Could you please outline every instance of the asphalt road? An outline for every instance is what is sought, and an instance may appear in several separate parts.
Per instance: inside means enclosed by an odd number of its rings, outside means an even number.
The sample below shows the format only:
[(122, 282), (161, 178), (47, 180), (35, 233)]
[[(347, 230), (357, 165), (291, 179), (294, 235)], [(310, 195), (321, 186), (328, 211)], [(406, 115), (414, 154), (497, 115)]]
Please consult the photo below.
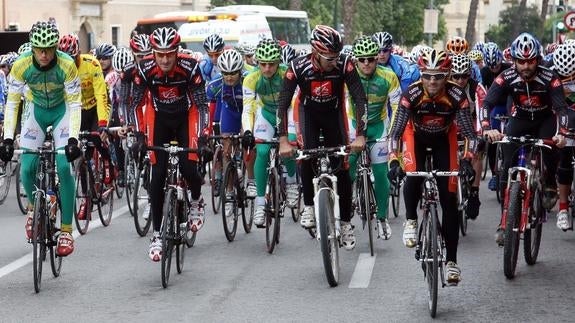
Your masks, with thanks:
[[(288, 217), (283, 219), (280, 244), (271, 256), (265, 250), (265, 230), (254, 228), (251, 234), (245, 234), (239, 226), (235, 242), (228, 243), (223, 233), (221, 216), (212, 214), (208, 206), (207, 223), (198, 235), (195, 246), (187, 250), (184, 272), (179, 275), (173, 270), (168, 288), (162, 288), (159, 263), (152, 263), (147, 256), (149, 237), (141, 238), (136, 234), (132, 220), (123, 201), (116, 201), (116, 216), (108, 228), (98, 227), (76, 240), (76, 251), (64, 260), (61, 276), (53, 279), (48, 267), (44, 272), (41, 292), (36, 294), (33, 287), (31, 247), (24, 239), (24, 217), (18, 212), (13, 188), (6, 202), (0, 208), (0, 283), (0, 322), (23, 322), (40, 320), (44, 322), (163, 321), (207, 322), (409, 322), (432, 321), (428, 314), (426, 287), (420, 266), (414, 259), (414, 251), (403, 246), (401, 240), (403, 217), (390, 219), (394, 237), (388, 241), (377, 240), (375, 259), (368, 256), (367, 232), (362, 230), (359, 219), (354, 219), (358, 243), (354, 251), (341, 250), (340, 286), (331, 289), (324, 276), (319, 244)], [(499, 207), (493, 193), (487, 191), (485, 181), (481, 188), (482, 205), (479, 218), (469, 224), (468, 236), (461, 238), (458, 257), (463, 279), (459, 286), (440, 289), (437, 320), (455, 322), (573, 322), (572, 309), (575, 282), (574, 233), (556, 230), (554, 214), (545, 226), (539, 259), (535, 266), (527, 266), (520, 254), (515, 280), (505, 279), (502, 267), (503, 250), (495, 244), (493, 236), (499, 217)], [(204, 196), (208, 201), (209, 189), (204, 187)], [(95, 227), (100, 223), (97, 218), (90, 226)]]

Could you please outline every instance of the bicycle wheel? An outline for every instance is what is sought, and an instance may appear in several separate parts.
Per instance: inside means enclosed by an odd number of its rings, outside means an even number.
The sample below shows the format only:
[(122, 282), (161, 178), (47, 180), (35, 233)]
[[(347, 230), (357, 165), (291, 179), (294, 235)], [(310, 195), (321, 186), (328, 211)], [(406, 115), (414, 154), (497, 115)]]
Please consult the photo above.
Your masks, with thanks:
[(136, 175), (134, 179), (134, 189), (132, 199), (132, 205), (134, 218), (134, 222), (137, 233), (142, 237), (146, 236), (151, 225), (152, 219), (150, 208), (150, 199), (146, 188), (149, 187), (150, 175), (150, 165), (147, 160), (141, 170), (137, 169)]
[(513, 182), (510, 184), (509, 197), (509, 203), (507, 215), (504, 242), (504, 248), (503, 267), (505, 276), (509, 279), (514, 278), (515, 274), (520, 238), (519, 225), (521, 214), (522, 203), (521, 184), (520, 182)]
[[(495, 162), (496, 174), (498, 174), (502, 168), (503, 166), (503, 151), (500, 145), (499, 144), (496, 150), (496, 158)], [(499, 183), (496, 187), (496, 195), (498, 203), (502, 203), (501, 193), (500, 191), (500, 187)]]
[(334, 201), (328, 184), (322, 181), (318, 195), (318, 201), (319, 205), (318, 210), (318, 222), (317, 224), (323, 263), (326, 276), (328, 283), (331, 287), (337, 286), (339, 281), (339, 254), (338, 256), (339, 242), (336, 235), (335, 220), (333, 206)]
[(50, 217), (49, 225), (48, 238), (48, 246), (50, 255), (50, 259), (51, 269), (54, 277), (58, 277), (60, 275), (63, 257), (56, 255), (56, 250), (55, 250), (60, 232), (60, 228), (58, 226), (61, 222), (61, 207), (60, 209), (61, 201), (58, 195), (55, 215)]
[(92, 191), (93, 187), (91, 184), (90, 175), (88, 171), (88, 167), (86, 162), (82, 161), (79, 165), (76, 178), (76, 187), (75, 198), (76, 200), (74, 208), (74, 218), (77, 230), (83, 235), (87, 233), (91, 218), (92, 208), (93, 210)]
[(268, 253), (273, 253), (275, 246), (278, 241), (280, 214), (280, 180), (278, 172), (276, 168), (272, 168), (268, 175), (268, 181), (266, 191), (267, 194), (265, 210), (266, 240), (266, 244)]
[[(462, 236), (466, 236), (467, 232), (468, 223), (468, 219), (465, 207), (464, 209), (458, 211), (459, 217), (459, 221), (460, 229)], [(469, 195), (469, 190), (468, 183), (464, 183), (461, 185), (462, 189), (462, 197), (465, 202), (468, 199)]]
[(255, 200), (253, 199), (247, 198), (246, 191), (247, 184), (247, 180), (246, 167), (243, 167), (242, 172), (242, 177), (243, 181), (242, 186), (242, 196), (243, 200), (242, 202), (244, 207), (242, 210), (242, 222), (245, 233), (250, 233), (253, 224), (253, 220), (255, 209)]
[(125, 157), (125, 190), (126, 190), (125, 194), (128, 207), (130, 212), (132, 216), (134, 216), (133, 205), (132, 207), (133, 201), (133, 193), (135, 189), (135, 180), (137, 171), (137, 167), (133, 158), (130, 153), (127, 153)]
[(303, 193), (303, 189), (299, 172), (299, 168), (300, 167), (296, 168), (296, 182), (298, 185), (298, 195), (296, 205), (296, 207), (292, 208), (291, 207), (291, 212), (292, 218), (295, 223), (299, 222), (302, 210), (302, 204), (301, 202)]
[(15, 181), (16, 185), (16, 197), (19, 208), (23, 215), (27, 214), (27, 209), (26, 209), (28, 202), (28, 198), (24, 189), (23, 185), (21, 181), (20, 166), (20, 162), (17, 163), (15, 171), (16, 175)]
[(439, 279), (438, 275), (439, 265), (439, 252), (440, 244), (437, 242), (440, 236), (438, 230), (437, 221), (438, 221), (436, 205), (429, 205), (429, 209), (426, 211), (427, 215), (426, 219), (427, 223), (426, 242), (425, 249), (426, 247), (426, 279), (428, 287), (428, 304), (430, 315), (433, 319), (436, 315), (438, 291), (438, 283)]
[(106, 163), (101, 155), (94, 150), (94, 160), (96, 160), (96, 170), (93, 175), (93, 177), (95, 180), (94, 190), (97, 194), (98, 208), (98, 212), (100, 220), (103, 226), (108, 226), (111, 221), (113, 211), (114, 193), (114, 183), (106, 184), (105, 181), (105, 168), (107, 167)]
[(45, 200), (42, 192), (38, 191), (35, 195), (34, 212), (33, 214), (32, 231), (33, 259), (33, 268), (34, 288), (36, 293), (40, 292), (42, 275), (42, 266), (46, 256), (46, 227), (44, 211), (45, 213), (45, 206), (44, 204)]
[(183, 270), (185, 257), (186, 241), (187, 231), (192, 231), (188, 229), (187, 218), (187, 207), (184, 205), (187, 203), (185, 200), (181, 201), (176, 200), (176, 213), (178, 219), (176, 229), (177, 235), (175, 240), (176, 258), (176, 263), (177, 273), (180, 274)]
[(1, 165), (0, 166), (0, 205), (3, 204), (8, 194), (10, 186), (11, 181), (12, 169), (12, 162), (4, 162), (0, 161)]
[(481, 180), (485, 180), (488, 168), (489, 168), (489, 164), (488, 151), (490, 145), (489, 141), (486, 141), (484, 151), (482, 155), (482, 162), (483, 170)]
[(215, 165), (219, 164), (220, 166), (222, 161), (222, 157), (221, 146), (217, 145), (214, 153), (214, 157), (212, 163), (208, 163), (209, 171), (211, 175), (211, 193), (212, 207), (214, 214), (218, 214), (221, 204), (221, 180), (216, 179), (216, 169)]
[(401, 181), (397, 181), (396, 185), (392, 185), (391, 197), (393, 212), (395, 217), (399, 217), (400, 206), (401, 186)]
[(174, 248), (175, 226), (175, 216), (177, 197), (177, 191), (173, 188), (169, 188), (165, 194), (162, 214), (163, 218), (161, 230), (162, 247), (161, 270), (162, 287), (167, 288), (170, 275), (172, 253)]
[[(540, 245), (542, 234), (542, 229), (543, 219), (546, 212), (542, 206), (542, 192), (538, 187), (533, 190), (533, 200), (530, 212), (529, 221), (529, 226), (526, 228), (523, 236), (524, 240), (523, 244), (524, 250), (524, 256), (525, 260), (528, 265), (534, 265), (537, 261)], [(540, 176), (537, 172), (533, 176)], [(538, 178), (540, 177), (533, 177)]]
[[(228, 163), (224, 173), (223, 179), (220, 192), (220, 198), (222, 205), (222, 220), (225, 236), (230, 243), (234, 240), (237, 229), (239, 200), (240, 197), (237, 185), (238, 177), (236, 168), (233, 161)], [(230, 210), (232, 212), (226, 212), (226, 210)]]
[(369, 180), (367, 172), (363, 171), (357, 178), (356, 187), (356, 196), (357, 210), (361, 219), (364, 221), (364, 229), (365, 227), (365, 222), (367, 222), (368, 232), (368, 240), (370, 251), (371, 256), (375, 255), (374, 254), (374, 246), (373, 235), (374, 225), (372, 221), (373, 219), (371, 212), (370, 199), (372, 193), (370, 190)]

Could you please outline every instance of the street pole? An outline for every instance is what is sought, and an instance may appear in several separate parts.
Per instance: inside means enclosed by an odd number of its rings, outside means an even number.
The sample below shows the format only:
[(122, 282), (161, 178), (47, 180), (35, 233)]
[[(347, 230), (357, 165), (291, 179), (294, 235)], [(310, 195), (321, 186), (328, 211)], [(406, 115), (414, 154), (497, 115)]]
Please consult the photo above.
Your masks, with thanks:
[[(432, 33), (428, 33), (428, 45), (431, 47), (433, 47), (433, 42), (432, 37), (433, 39), (433, 35)], [(429, 9), (433, 9), (434, 5), (434, 4), (433, 0), (429, 0)]]

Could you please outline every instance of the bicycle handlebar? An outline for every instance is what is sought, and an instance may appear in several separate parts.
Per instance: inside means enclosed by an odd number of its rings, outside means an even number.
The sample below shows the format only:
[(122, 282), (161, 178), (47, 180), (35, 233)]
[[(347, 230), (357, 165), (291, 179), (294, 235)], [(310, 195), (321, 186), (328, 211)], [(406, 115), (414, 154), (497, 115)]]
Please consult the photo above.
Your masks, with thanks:
[(434, 170), (429, 172), (425, 171), (423, 171), (405, 172), (405, 176), (410, 177), (424, 177), (428, 178), (439, 177), (455, 177), (460, 175), (460, 171), (442, 171)]
[(500, 144), (498, 143), (505, 144), (513, 144), (532, 145), (552, 149), (552, 147), (556, 145), (552, 139), (546, 139), (532, 138), (525, 136), (513, 137), (515, 136), (509, 136), (505, 135), (500, 141), (496, 141), (493, 143)]
[(50, 148), (45, 148), (43, 149), (18, 149), (14, 150), (14, 154), (40, 154), (45, 153), (50, 154), (65, 155), (65, 150), (61, 149), (58, 150), (54, 150)]
[(302, 160), (311, 158), (316, 157), (320, 155), (332, 155), (345, 156), (349, 154), (348, 149), (349, 151), (349, 145), (342, 145), (344, 146), (331, 147), (327, 147), (308, 149), (300, 149), (296, 150), (297, 154), (296, 160)]
[(199, 153), (199, 149), (189, 148), (185, 147), (181, 147), (173, 145), (169, 145), (167, 146), (147, 146), (146, 148), (147, 150), (158, 151), (162, 151), (166, 152), (170, 154), (176, 154), (181, 152), (190, 153)]

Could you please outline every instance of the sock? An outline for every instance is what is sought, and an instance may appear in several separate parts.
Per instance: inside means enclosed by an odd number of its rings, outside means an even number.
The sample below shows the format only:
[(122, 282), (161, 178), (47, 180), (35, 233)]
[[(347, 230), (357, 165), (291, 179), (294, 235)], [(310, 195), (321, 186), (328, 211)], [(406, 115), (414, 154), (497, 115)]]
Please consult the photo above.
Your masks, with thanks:
[(265, 197), (261, 196), (262, 197), (258, 196), (257, 196), (255, 201), (257, 206), (265, 206)]
[(559, 204), (559, 208), (560, 212), (562, 210), (568, 210), (569, 204), (569, 202), (560, 202)]

